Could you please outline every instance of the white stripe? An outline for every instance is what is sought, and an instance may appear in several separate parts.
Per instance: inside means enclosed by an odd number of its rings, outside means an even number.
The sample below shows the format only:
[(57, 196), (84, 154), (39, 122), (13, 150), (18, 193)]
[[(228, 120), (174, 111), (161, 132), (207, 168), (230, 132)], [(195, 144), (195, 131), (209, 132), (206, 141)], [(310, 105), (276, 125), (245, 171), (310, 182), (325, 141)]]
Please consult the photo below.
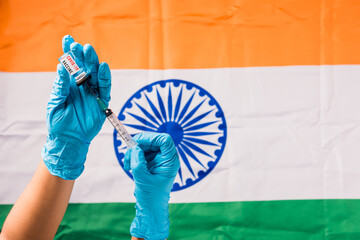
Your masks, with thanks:
[[(114, 70), (111, 107), (117, 115), (128, 98), (143, 86), (155, 81), (175, 78), (192, 82), (204, 88), (216, 98), (225, 113), (228, 129), (226, 148), (220, 161), (213, 171), (200, 182), (189, 188), (172, 194), (171, 202), (207, 202), (297, 199), (348, 198), (360, 198), (359, 182), (360, 156), (360, 66), (356, 65), (337, 65), (335, 66), (304, 66), (235, 68), (183, 70)], [(55, 73), (0, 73), (0, 204), (14, 203), (30, 179), (40, 159), (40, 152), (46, 137), (45, 115), (46, 105)], [(84, 174), (77, 180), (71, 202), (134, 202), (133, 191), (134, 185), (118, 164), (114, 150), (112, 135), (113, 129), (107, 121), (100, 133), (93, 141), (88, 157)]]

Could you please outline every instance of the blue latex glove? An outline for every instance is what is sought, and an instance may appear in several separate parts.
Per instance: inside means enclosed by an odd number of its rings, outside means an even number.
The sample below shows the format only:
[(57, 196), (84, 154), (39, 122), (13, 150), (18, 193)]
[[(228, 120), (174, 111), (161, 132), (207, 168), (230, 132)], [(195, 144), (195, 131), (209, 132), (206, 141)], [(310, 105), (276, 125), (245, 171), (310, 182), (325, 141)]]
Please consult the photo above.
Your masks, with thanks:
[[(72, 180), (78, 178), (84, 170), (84, 165), (91, 140), (95, 137), (100, 130), (104, 122), (106, 117), (99, 107), (96, 98), (91, 94), (89, 89), (84, 85), (80, 87), (76, 86), (75, 79), (71, 77), (62, 65), (58, 63), (57, 70), (57, 76), (54, 82), (53, 87), (47, 107), (47, 113), (46, 120), (48, 131), (47, 141), (42, 150), (42, 157), (45, 164), (51, 174), (67, 180)], [(71, 36), (68, 35), (63, 38), (62, 46), (65, 53), (71, 51), (78, 60), (84, 63), (86, 70), (91, 76), (89, 83), (94, 92), (99, 95), (107, 106), (110, 100), (111, 76), (109, 66), (105, 63), (99, 64), (98, 56), (91, 45), (87, 44), (83, 46), (75, 42)]]
[(130, 231), (132, 236), (149, 240), (163, 240), (167, 238), (169, 233), (169, 220), (168, 203), (173, 183), (180, 166), (179, 157), (170, 135), (163, 133), (142, 133), (135, 136), (134, 140), (139, 144), (126, 152), (124, 162), (125, 170), (129, 171), (131, 166), (131, 168), (135, 183), (135, 190), (134, 194), (136, 198), (136, 216), (131, 225)]

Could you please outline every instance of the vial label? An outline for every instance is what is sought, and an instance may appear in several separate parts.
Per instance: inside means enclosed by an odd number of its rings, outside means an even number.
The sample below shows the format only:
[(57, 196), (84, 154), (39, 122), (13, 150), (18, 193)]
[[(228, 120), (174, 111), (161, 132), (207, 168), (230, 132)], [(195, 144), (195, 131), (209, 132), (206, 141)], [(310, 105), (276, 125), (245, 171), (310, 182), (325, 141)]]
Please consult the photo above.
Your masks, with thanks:
[(70, 75), (73, 75), (77, 73), (80, 69), (78, 65), (76, 63), (73, 57), (68, 53), (65, 54), (59, 58), (60, 63), (63, 65)]

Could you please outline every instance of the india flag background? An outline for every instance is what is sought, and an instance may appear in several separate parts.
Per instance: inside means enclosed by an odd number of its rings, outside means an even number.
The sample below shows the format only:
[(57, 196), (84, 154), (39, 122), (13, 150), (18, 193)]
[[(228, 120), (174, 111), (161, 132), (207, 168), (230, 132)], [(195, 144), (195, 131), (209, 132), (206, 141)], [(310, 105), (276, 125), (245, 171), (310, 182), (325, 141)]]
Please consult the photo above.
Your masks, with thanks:
[[(356, 0), (247, 0), (208, 0), (190, 1), (164, 0), (43, 1), (0, 0), (0, 226), (14, 203), (31, 178), (41, 158), (40, 152), (47, 135), (45, 121), (46, 107), (61, 50), (61, 38), (70, 33), (80, 44), (91, 43), (102, 61), (109, 63), (112, 73), (112, 87), (110, 107), (132, 134), (142, 131), (158, 131), (169, 132), (176, 143), (181, 160), (181, 171), (176, 178), (170, 202), (170, 239), (299, 240), (321, 240), (360, 239), (360, 2)], [(106, 121), (101, 131), (91, 144), (84, 173), (76, 182), (69, 206), (55, 239), (73, 240), (90, 239), (130, 239), (129, 228), (135, 213), (134, 182), (122, 168), (123, 148), (111, 125)]]

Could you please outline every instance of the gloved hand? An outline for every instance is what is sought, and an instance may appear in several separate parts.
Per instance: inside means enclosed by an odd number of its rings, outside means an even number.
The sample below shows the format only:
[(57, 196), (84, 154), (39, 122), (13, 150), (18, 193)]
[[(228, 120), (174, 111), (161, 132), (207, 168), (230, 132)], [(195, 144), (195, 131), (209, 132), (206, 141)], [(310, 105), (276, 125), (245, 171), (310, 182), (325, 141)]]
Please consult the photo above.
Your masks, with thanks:
[(167, 238), (169, 233), (169, 220), (168, 203), (172, 186), (180, 165), (179, 158), (174, 144), (169, 134), (161, 133), (142, 133), (137, 135), (133, 138), (138, 144), (126, 152), (124, 163), (125, 170), (129, 171), (131, 166), (131, 168), (135, 183), (135, 190), (134, 194), (136, 198), (136, 216), (131, 225), (130, 231), (132, 236), (149, 240), (163, 240)]
[[(95, 137), (100, 130), (105, 120), (105, 115), (99, 107), (96, 99), (90, 92), (86, 85), (78, 87), (75, 82), (75, 79), (69, 75), (65, 68), (60, 64), (57, 65), (57, 76), (54, 82), (53, 87), (47, 107), (47, 113), (46, 120), (48, 131), (47, 141), (42, 150), (42, 157), (45, 164), (51, 174), (67, 180), (73, 180), (80, 176), (84, 169), (84, 165), (91, 140)], [(86, 70), (91, 76), (89, 84), (94, 91), (104, 102), (107, 106), (110, 100), (111, 76), (109, 66), (105, 63), (99, 64), (98, 56), (91, 45), (87, 44), (83, 46), (75, 42), (72, 36), (68, 35), (63, 38), (62, 44), (64, 52), (72, 51), (73, 55), (80, 61), (84, 63)]]

